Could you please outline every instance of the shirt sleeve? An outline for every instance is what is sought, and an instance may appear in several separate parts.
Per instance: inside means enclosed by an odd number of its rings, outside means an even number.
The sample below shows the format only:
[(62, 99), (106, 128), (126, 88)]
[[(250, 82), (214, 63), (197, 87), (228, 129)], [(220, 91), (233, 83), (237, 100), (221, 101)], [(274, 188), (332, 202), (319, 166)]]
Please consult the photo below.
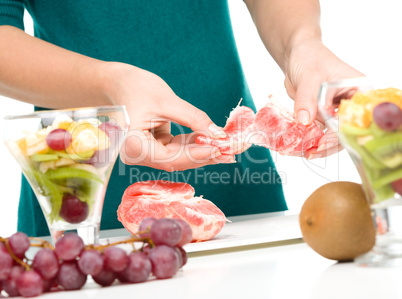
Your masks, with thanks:
[(0, 25), (9, 25), (17, 27), (23, 30), (24, 30), (24, 19), (23, 21), (24, 13), (24, 5), (22, 0), (0, 0)]

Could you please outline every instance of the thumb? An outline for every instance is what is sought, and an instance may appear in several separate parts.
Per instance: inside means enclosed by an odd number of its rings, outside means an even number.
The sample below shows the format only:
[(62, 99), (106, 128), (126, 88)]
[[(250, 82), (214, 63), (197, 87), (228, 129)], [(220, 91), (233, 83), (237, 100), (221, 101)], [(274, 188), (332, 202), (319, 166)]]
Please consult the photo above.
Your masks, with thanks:
[(190, 128), (194, 131), (204, 135), (208, 135), (215, 138), (221, 138), (226, 137), (226, 133), (212, 121), (206, 113), (180, 98), (175, 96), (168, 99), (164, 101), (164, 110), (162, 113), (163, 116), (179, 124)]
[(300, 84), (297, 88), (296, 92), (294, 108), (294, 113), (296, 120), (304, 125), (308, 125), (316, 118), (317, 112), (317, 104), (319, 89), (320, 84), (315, 82), (319, 82), (314, 80), (308, 82), (304, 82)]

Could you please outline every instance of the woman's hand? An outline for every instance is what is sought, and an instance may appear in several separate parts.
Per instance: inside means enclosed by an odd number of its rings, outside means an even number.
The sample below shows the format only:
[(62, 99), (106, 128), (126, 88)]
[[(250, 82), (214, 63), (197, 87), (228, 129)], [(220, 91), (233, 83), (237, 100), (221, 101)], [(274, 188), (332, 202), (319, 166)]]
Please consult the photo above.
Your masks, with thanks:
[[(296, 119), (303, 124), (308, 124), (316, 119), (323, 123), (325, 122), (317, 115), (317, 100), (320, 84), (323, 82), (364, 76), (363, 74), (345, 63), (336, 56), (324, 46), (320, 40), (313, 39), (309, 41), (304, 41), (292, 47), (289, 54), (285, 68), (285, 85), (287, 92), (291, 98), (295, 100), (294, 111)], [(328, 129), (326, 133), (320, 141), (318, 149), (308, 151), (302, 154), (307, 158), (312, 159), (328, 156), (337, 152), (342, 148), (335, 133)]]
[(217, 127), (205, 113), (187, 102), (179, 98), (161, 78), (154, 74), (127, 64), (111, 63), (107, 65), (108, 78), (110, 81), (107, 85), (107, 92), (113, 104), (118, 105), (125, 105), (130, 119), (130, 128), (121, 152), (121, 158), (124, 163), (132, 165), (142, 165), (169, 171), (182, 170), (220, 163), (232, 163), (235, 159), (231, 156), (222, 156), (218, 149), (212, 146), (194, 144), (195, 134), (184, 134), (173, 137), (170, 132), (171, 121), (190, 128), (196, 133), (213, 137), (225, 137), (226, 135), (221, 128)]
[[(342, 61), (324, 46), (321, 41), (320, 14), (320, 0), (307, 0), (303, 1), (297, 0), (266, 0), (262, 1), (254, 0), (244, 0), (255, 23), (262, 40), (268, 50), (285, 74), (285, 86), (290, 97), (295, 100), (295, 116), (300, 123), (307, 124), (315, 120), (317, 116), (317, 98), (320, 84), (325, 81), (330, 81), (363, 76), (364, 75)], [(326, 156), (335, 153), (341, 148), (334, 133), (328, 131), (320, 142), (318, 150), (308, 151), (302, 154), (309, 159)]]
[(125, 105), (131, 121), (130, 131), (121, 156), (123, 161), (129, 164), (145, 165), (170, 171), (187, 169), (211, 164), (232, 162), (233, 157), (219, 157), (220, 153), (215, 147), (194, 145), (192, 136), (173, 137), (170, 133), (170, 120), (188, 127), (200, 134), (218, 137), (224, 136), (224, 132), (214, 124), (205, 113), (176, 96), (166, 83), (159, 77), (146, 71), (124, 63), (100, 61), (59, 47), (29, 35), (20, 29), (10, 26), (0, 26), (0, 64), (2, 68), (0, 75), (0, 94), (42, 107), (59, 109), (75, 107), (86, 107), (108, 105)]

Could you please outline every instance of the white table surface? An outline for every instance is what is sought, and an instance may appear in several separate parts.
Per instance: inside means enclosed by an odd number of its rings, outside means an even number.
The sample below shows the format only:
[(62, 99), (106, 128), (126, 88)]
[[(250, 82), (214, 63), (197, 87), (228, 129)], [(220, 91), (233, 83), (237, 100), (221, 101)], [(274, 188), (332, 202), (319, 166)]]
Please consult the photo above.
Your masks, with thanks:
[[(61, 291), (42, 295), (41, 298), (92, 298), (96, 299), (111, 298), (209, 298), (228, 298), (232, 299), (243, 298), (308, 298), (321, 299), (374, 298), (378, 299), (387, 298), (393, 299), (402, 298), (402, 268), (361, 268), (352, 263), (338, 263), (319, 256), (301, 240), (297, 216), (258, 215), (251, 217), (235, 217), (233, 223), (228, 223), (216, 239), (206, 243), (190, 244), (186, 246), (190, 256), (187, 264), (174, 278), (163, 280), (150, 280), (144, 283), (123, 285), (118, 283), (104, 289), (90, 281), (79, 291)], [(102, 234), (106, 236), (115, 235), (117, 231), (109, 231)]]

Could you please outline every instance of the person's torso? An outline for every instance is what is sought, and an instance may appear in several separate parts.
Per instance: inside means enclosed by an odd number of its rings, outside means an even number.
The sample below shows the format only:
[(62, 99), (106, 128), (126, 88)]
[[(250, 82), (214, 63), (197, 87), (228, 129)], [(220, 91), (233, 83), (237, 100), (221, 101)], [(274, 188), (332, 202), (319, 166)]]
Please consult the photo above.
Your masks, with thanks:
[[(231, 110), (243, 99), (242, 104), (255, 109), (241, 66), (233, 35), (227, 1), (223, 0), (165, 0), (145, 1), (135, 0), (117, 1), (71, 0), (61, 1), (39, 0), (27, 0), (27, 9), (33, 16), (36, 36), (64, 48), (98, 59), (128, 63), (155, 73), (165, 80), (177, 95), (207, 113), (216, 124), (223, 126)], [(107, 190), (102, 219), (102, 229), (122, 227), (117, 218), (116, 211), (124, 191), (129, 185), (139, 181), (160, 179), (190, 183), (195, 189), (197, 196), (202, 195), (216, 204), (227, 216), (280, 211), (287, 208), (284, 200), (281, 181), (268, 150), (260, 147), (253, 147), (237, 157), (238, 163), (216, 165), (179, 172), (170, 173), (146, 167), (124, 165), (120, 160), (116, 163)], [(20, 209), (19, 229), (31, 234), (40, 235), (46, 231), (44, 219), (39, 216), (40, 209), (26, 181), (23, 179)], [(189, 132), (188, 128), (172, 125), (173, 134)]]

